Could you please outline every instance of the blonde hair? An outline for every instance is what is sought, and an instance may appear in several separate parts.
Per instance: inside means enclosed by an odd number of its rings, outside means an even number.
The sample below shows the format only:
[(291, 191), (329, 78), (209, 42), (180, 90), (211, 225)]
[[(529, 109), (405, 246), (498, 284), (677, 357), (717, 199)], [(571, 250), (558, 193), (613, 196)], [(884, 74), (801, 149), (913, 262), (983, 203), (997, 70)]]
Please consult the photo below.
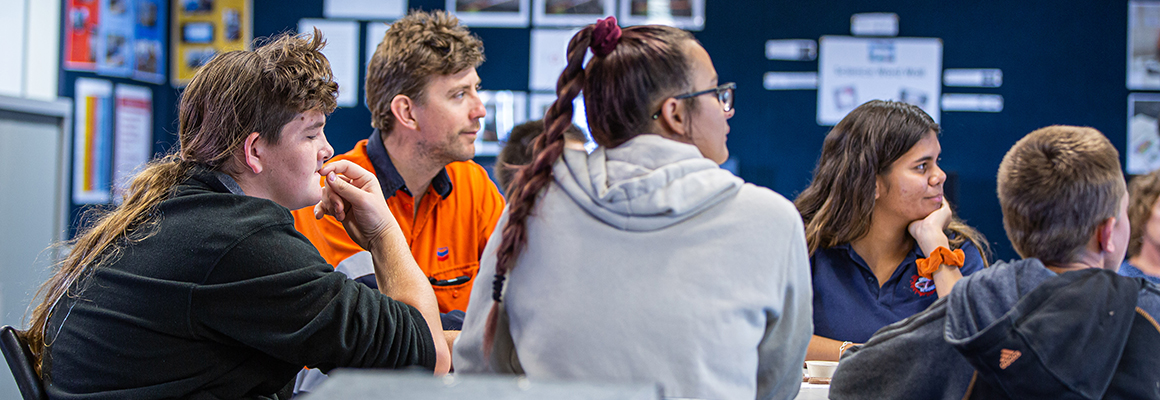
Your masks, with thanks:
[(1117, 150), (1102, 133), (1092, 128), (1056, 125), (1035, 130), (1021, 139), (1007, 152), (1000, 165), (997, 178), (997, 190), (1007, 234), (1015, 250), (1024, 258), (1037, 258), (1046, 264), (1060, 264), (1074, 262), (1101, 222), (1118, 214), (1118, 209), (1125, 187)]
[(43, 355), (48, 345), (45, 341), (47, 324), (56, 303), (64, 296), (78, 296), (83, 289), (83, 281), (94, 269), (116, 259), (125, 246), (149, 237), (157, 221), (154, 212), (159, 204), (170, 197), (177, 186), (196, 164), (218, 171), (228, 171), (237, 148), (251, 132), (257, 132), (263, 140), (276, 143), (282, 128), (298, 114), (310, 110), (319, 110), (329, 114), (335, 109), (337, 88), (327, 60), (321, 51), (325, 44), (320, 32), (315, 30), (312, 37), (283, 34), (272, 38), (263, 46), (253, 51), (233, 51), (216, 56), (196, 74), (181, 98), (179, 114), (179, 148), (175, 153), (151, 162), (132, 179), (121, 205), (111, 210), (90, 212), (92, 223), (70, 242), (73, 250), (56, 265), (54, 274), (40, 288), (36, 297), (39, 301), (32, 310), (29, 329), (21, 334), (34, 353), (36, 372), (41, 373)]

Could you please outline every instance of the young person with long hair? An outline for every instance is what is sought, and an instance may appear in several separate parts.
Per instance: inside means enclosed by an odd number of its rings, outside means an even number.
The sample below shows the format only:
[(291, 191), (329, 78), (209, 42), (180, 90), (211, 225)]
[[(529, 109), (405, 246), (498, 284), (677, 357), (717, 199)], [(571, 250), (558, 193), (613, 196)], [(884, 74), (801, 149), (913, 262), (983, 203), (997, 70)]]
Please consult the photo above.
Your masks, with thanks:
[[(49, 398), (286, 398), (296, 373), (305, 365), (322, 368), (422, 366), (445, 373), (450, 356), (441, 330), (434, 293), (412, 258), (372, 174), (348, 162), (321, 165), (334, 154), (323, 132), (327, 114), (334, 110), (337, 86), (322, 50), (322, 35), (315, 29), (313, 37), (280, 35), (254, 51), (235, 51), (217, 55), (198, 72), (180, 98), (179, 147), (173, 154), (150, 163), (133, 179), (121, 205), (104, 214), (76, 237), (71, 251), (43, 287), (24, 338), (32, 345)], [(295, 231), (290, 210), (314, 205), (316, 215), (329, 214), (343, 221), (356, 241), (372, 253), (383, 294), (335, 273), (309, 242)], [(319, 187), (320, 176), (327, 176), (327, 187)]]
[[(619, 29), (613, 16), (581, 29), (567, 45), (567, 65), (557, 82), (557, 99), (545, 116), (546, 131), (534, 141), (535, 159), (515, 173), (507, 208), (484, 253), (480, 276), (494, 276), (493, 285), (477, 284), (473, 290), (463, 331), (455, 345), (456, 372), (522, 372), (532, 379), (570, 379), (660, 382), (666, 397), (738, 399), (747, 398), (792, 398), (799, 390), (802, 364), (811, 328), (808, 259), (801, 220), (790, 202), (772, 191), (749, 184), (718, 166), (727, 159), (726, 136), (732, 109), (733, 83), (720, 84), (708, 52), (687, 32), (670, 27), (650, 25)], [(566, 148), (564, 136), (573, 118), (573, 99), (583, 90), (591, 135), (599, 146), (592, 153)], [(584, 64), (589, 48), (593, 58)]]
[(957, 279), (985, 267), (986, 242), (982, 235), (956, 218), (944, 198), (943, 185), (947, 176), (938, 166), (941, 149), (938, 138), (940, 128), (923, 110), (907, 103), (874, 100), (855, 108), (827, 134), (812, 183), (794, 201), (803, 218), (811, 261), (814, 333), (806, 359), (815, 360), (837, 360), (848, 345), (865, 342), (876, 330), (927, 308), (950, 291)]
[(1128, 216), (1131, 224), (1130, 239), (1127, 249), (1127, 257), (1119, 268), (1119, 273), (1126, 276), (1144, 278), (1154, 283), (1160, 284), (1160, 206), (1160, 169), (1145, 175), (1138, 176), (1132, 179), (1128, 186), (1129, 199)]

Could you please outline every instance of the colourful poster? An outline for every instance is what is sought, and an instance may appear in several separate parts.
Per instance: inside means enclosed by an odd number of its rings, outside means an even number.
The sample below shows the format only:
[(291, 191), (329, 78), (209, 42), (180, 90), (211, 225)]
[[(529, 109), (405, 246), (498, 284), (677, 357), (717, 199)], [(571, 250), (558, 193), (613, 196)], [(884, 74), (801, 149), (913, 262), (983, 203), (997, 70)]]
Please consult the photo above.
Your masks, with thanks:
[(122, 77), (128, 77), (132, 74), (134, 22), (133, 11), (129, 0), (100, 0), (100, 11), (101, 19), (98, 25), (96, 45), (96, 53), (97, 73), (104, 75)]
[(251, 7), (251, 0), (173, 0), (175, 19), (172, 24), (171, 39), (174, 53), (171, 58), (172, 82), (174, 86), (184, 86), (193, 77), (197, 70), (215, 55), (221, 52), (247, 49), (252, 38)]
[(100, 7), (97, 0), (66, 0), (64, 10), (66, 19), (65, 23), (64, 42), (65, 47), (64, 56), (64, 68), (74, 70), (95, 70), (96, 66), (97, 34), (100, 17)]
[(107, 203), (110, 199), (113, 135), (113, 88), (111, 82), (106, 80), (86, 78), (77, 78), (75, 85), (75, 118), (73, 153), (73, 202), (80, 204)]
[(135, 18), (133, 78), (139, 80), (158, 84), (165, 83), (165, 47), (163, 41), (163, 30), (166, 25), (167, 8), (165, 0), (136, 0)]
[(148, 87), (118, 84), (115, 89), (115, 143), (113, 155), (113, 200), (118, 204), (121, 200), (123, 190), (128, 187), (129, 180), (142, 165), (150, 160), (152, 153), (152, 91)]

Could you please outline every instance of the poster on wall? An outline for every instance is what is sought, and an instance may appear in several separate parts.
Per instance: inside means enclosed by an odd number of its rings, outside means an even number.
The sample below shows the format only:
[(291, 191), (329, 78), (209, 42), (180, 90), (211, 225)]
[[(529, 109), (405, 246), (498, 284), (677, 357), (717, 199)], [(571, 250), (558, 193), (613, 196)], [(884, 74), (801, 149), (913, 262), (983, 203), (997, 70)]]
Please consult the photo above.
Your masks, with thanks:
[(100, 4), (93, 0), (66, 0), (64, 6), (65, 19), (64, 36), (64, 68), (72, 70), (85, 70), (92, 71), (96, 69), (98, 28), (100, 19)]
[(530, 7), (529, 0), (446, 0), (445, 9), (451, 11), (461, 22), (470, 27), (527, 27), (530, 16)]
[(166, 25), (167, 9), (165, 0), (136, 0), (135, 2), (133, 55), (133, 79), (158, 84), (165, 83), (165, 46), (163, 42), (163, 30)]
[(598, 19), (615, 14), (616, 6), (615, 0), (533, 0), (532, 9), (532, 21), (535, 26), (583, 26), (595, 23)]
[(358, 105), (360, 91), (358, 61), (359, 43), (359, 23), (355, 21), (344, 21), (321, 19), (312, 19), (304, 18), (299, 21), (298, 32), (304, 34), (313, 34), (314, 27), (318, 29), (326, 40), (326, 45), (322, 51), (328, 60), (332, 69), (334, 80), (338, 85), (337, 106), (342, 107), (350, 107)]
[(403, 17), (407, 13), (408, 0), (324, 0), (323, 15), (327, 18), (346, 18), (362, 20), (391, 20)]
[(936, 123), (940, 120), (940, 110), (942, 59), (942, 40), (937, 38), (902, 38), (878, 39), (837, 36), (823, 36), (819, 42), (819, 64), (817, 118), (818, 124), (824, 126), (835, 125), (850, 111), (863, 103), (874, 99), (901, 101), (918, 106), (933, 118)]
[(621, 0), (618, 20), (622, 26), (649, 24), (658, 24), (672, 26), (687, 30), (698, 31), (704, 28), (705, 0)]
[(378, 46), (382, 41), (390, 26), (388, 22), (371, 21), (367, 23), (366, 27), (365, 46), (365, 56), (361, 70), (366, 71), (375, 52)]
[(132, 5), (129, 0), (100, 0), (100, 21), (97, 32), (96, 61), (97, 72), (102, 75), (122, 77), (128, 77), (132, 75), (133, 42), (135, 24)]
[(189, 82), (200, 67), (206, 63), (216, 54), (234, 50), (243, 50), (248, 48), (252, 37), (252, 8), (250, 0), (174, 0), (175, 19), (171, 25), (171, 39), (174, 53), (171, 59), (172, 81), (174, 86), (183, 86)]
[(119, 204), (122, 199), (122, 194), (134, 173), (152, 157), (152, 89), (142, 86), (117, 84), (114, 93), (115, 115), (115, 130), (112, 177), (114, 202)]
[(555, 91), (558, 78), (567, 65), (566, 53), (569, 42), (578, 30), (550, 29), (535, 29), (531, 31), (530, 44), (529, 88), (533, 90)]
[(1160, 33), (1160, 1), (1129, 1), (1129, 10), (1128, 23), (1127, 88), (1135, 90), (1155, 90), (1160, 89)]
[(1131, 175), (1143, 175), (1160, 168), (1160, 134), (1158, 120), (1160, 116), (1160, 94), (1154, 93), (1130, 93), (1128, 99), (1128, 122), (1126, 166), (1127, 173)]
[(78, 78), (75, 83), (75, 101), (73, 155), (73, 177), (72, 182), (73, 202), (79, 204), (107, 203), (110, 199), (113, 135), (113, 86), (110, 81), (90, 78)]
[(479, 96), (485, 107), (487, 114), (481, 121), (481, 128), (476, 137), (474, 145), (476, 156), (493, 156), (497, 155), (514, 127), (519, 124), (527, 121), (527, 96), (525, 92), (502, 91), (480, 91)]

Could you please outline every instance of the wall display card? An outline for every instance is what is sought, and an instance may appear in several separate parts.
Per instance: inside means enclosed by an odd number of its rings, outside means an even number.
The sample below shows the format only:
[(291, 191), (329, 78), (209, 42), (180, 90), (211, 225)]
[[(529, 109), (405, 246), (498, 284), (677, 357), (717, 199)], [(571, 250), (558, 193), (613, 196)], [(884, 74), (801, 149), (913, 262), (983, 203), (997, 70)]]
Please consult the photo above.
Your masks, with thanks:
[(75, 83), (75, 100), (73, 156), (73, 177), (72, 182), (73, 202), (80, 204), (107, 203), (110, 199), (113, 135), (113, 84), (107, 80), (84, 78), (78, 78)]
[[(590, 153), (595, 149), (597, 145), (593, 140), (590, 131), (588, 127), (583, 96), (578, 96), (573, 102), (573, 123), (583, 131), (587, 141), (585, 145), (586, 150)], [(553, 94), (537, 93), (531, 95), (529, 99), (529, 120), (543, 119), (549, 109), (556, 100), (557, 96)]]
[(146, 87), (118, 84), (115, 89), (115, 135), (113, 157), (113, 199), (116, 204), (122, 201), (122, 194), (136, 170), (150, 160), (152, 152), (152, 90)]
[(384, 38), (385, 34), (389, 29), (389, 23), (375, 21), (367, 22), (365, 42), (366, 49), (362, 67), (362, 71), (366, 71), (375, 52), (378, 46)]
[(698, 31), (704, 28), (705, 0), (621, 0), (618, 20), (622, 26), (648, 24), (659, 24), (672, 26), (688, 30)]
[(1002, 95), (992, 94), (977, 94), (955, 93), (947, 93), (942, 95), (941, 102), (942, 111), (981, 112), (1001, 112), (1004, 104)]
[(616, 0), (532, 0), (533, 11), (532, 18), (533, 25), (540, 26), (583, 26), (594, 23), (599, 19), (616, 13)]
[(834, 36), (823, 36), (819, 42), (818, 123), (824, 126), (836, 124), (851, 110), (867, 101), (876, 99), (901, 101), (919, 106), (937, 122), (940, 120), (939, 101), (941, 97), (942, 41), (937, 38), (901, 38), (877, 39)]
[(64, 36), (64, 68), (72, 70), (85, 70), (92, 71), (96, 69), (98, 30), (100, 19), (100, 4), (91, 0), (66, 0), (64, 6), (65, 19)]
[(765, 50), (766, 58), (770, 60), (811, 61), (817, 59), (817, 46), (816, 41), (809, 39), (787, 39), (783, 40), (767, 40)]
[(1156, 90), (1160, 88), (1160, 40), (1160, 1), (1129, 1), (1128, 32), (1127, 88), (1135, 90)]
[(897, 36), (899, 31), (899, 18), (897, 14), (893, 13), (860, 13), (852, 15), (851, 20), (851, 34), (855, 36)]
[(132, 5), (129, 0), (100, 0), (100, 10), (101, 20), (98, 26), (98, 34), (96, 57), (97, 55), (97, 73), (104, 75), (122, 77), (132, 76), (133, 67), (132, 62), (134, 46), (133, 40), (135, 24)]
[(786, 90), (817, 89), (818, 85), (818, 74), (815, 72), (765, 72), (763, 79), (763, 85), (766, 90)]
[(408, 4), (407, 0), (325, 0), (323, 13), (326, 18), (347, 18), (363, 20), (388, 19), (397, 19), (405, 16)]
[(1126, 169), (1128, 174), (1135, 175), (1143, 175), (1160, 168), (1160, 136), (1158, 120), (1160, 116), (1160, 94), (1152, 93), (1130, 93), (1128, 99), (1128, 103), (1127, 164)]
[(166, 57), (163, 39), (163, 30), (166, 25), (167, 11), (167, 4), (165, 0), (135, 0), (133, 57), (133, 78), (139, 80), (158, 84), (165, 83), (165, 63)]
[(248, 49), (252, 36), (252, 8), (250, 0), (173, 0), (175, 18), (172, 24), (170, 35), (174, 52), (171, 58), (172, 84), (179, 87), (188, 83), (199, 68), (220, 52)]
[(461, 22), (470, 27), (527, 27), (530, 17), (530, 7), (529, 0), (446, 0), (446, 9), (451, 11)]
[(944, 85), (948, 86), (967, 87), (1000, 87), (1002, 84), (1002, 71), (999, 69), (948, 69), (944, 70), (943, 77)]
[(479, 97), (483, 102), (487, 112), (486, 116), (481, 121), (481, 128), (476, 137), (475, 144), (475, 155), (480, 156), (496, 156), (506, 142), (509, 135), (514, 127), (519, 124), (527, 121), (527, 96), (525, 92), (502, 91), (479, 91)]
[(568, 43), (578, 30), (544, 29), (532, 29), (530, 43), (530, 61), (529, 88), (533, 90), (542, 90), (555, 91), (558, 78), (568, 64), (566, 55)]
[(358, 53), (359, 49), (359, 23), (355, 21), (342, 21), (319, 19), (300, 19), (297, 32), (305, 34), (312, 34), (314, 28), (319, 29), (326, 40), (326, 45), (322, 51), (330, 63), (335, 81), (338, 85), (338, 92), (337, 105), (341, 107), (350, 107), (357, 106), (360, 92), (359, 87)]

